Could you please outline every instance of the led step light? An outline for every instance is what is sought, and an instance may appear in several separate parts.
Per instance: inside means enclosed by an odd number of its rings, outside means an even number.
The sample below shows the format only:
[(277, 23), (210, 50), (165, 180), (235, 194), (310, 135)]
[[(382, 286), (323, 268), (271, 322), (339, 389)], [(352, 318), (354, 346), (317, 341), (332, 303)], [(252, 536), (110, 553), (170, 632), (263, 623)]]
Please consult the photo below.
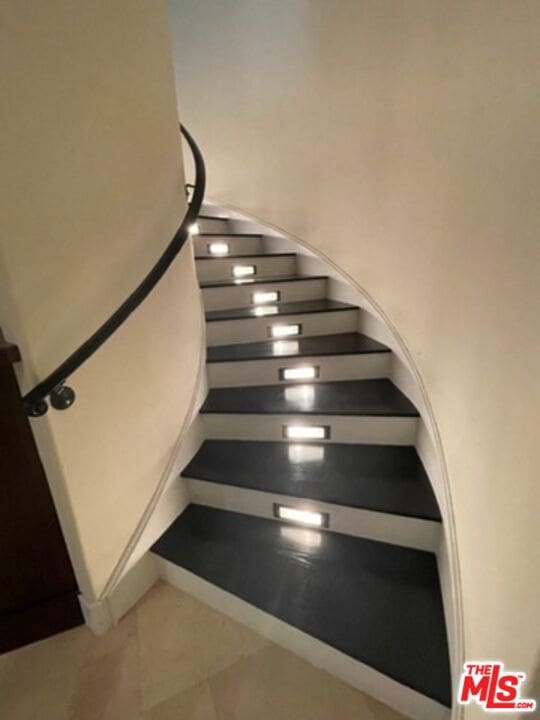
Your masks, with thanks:
[(302, 510), (274, 503), (273, 508), (275, 517), (295, 524), (306, 525), (312, 527), (327, 528), (329, 524), (329, 514), (306, 510)]
[(242, 278), (247, 276), (251, 276), (256, 274), (256, 265), (234, 265), (232, 269), (232, 273), (235, 278)]
[(283, 425), (283, 435), (285, 439), (296, 440), (315, 440), (330, 439), (330, 426), (302, 425)]
[(317, 379), (319, 376), (320, 368), (316, 366), (298, 366), (300, 367), (284, 368), (279, 368), (279, 379), (283, 381), (290, 380), (310, 380)]
[(269, 336), (273, 338), (281, 338), (295, 336), (301, 334), (301, 324), (291, 324), (289, 325), (274, 325), (269, 327), (268, 330)]
[(223, 242), (213, 242), (208, 244), (207, 249), (209, 254), (216, 256), (224, 256), (229, 254), (230, 250), (230, 244)]

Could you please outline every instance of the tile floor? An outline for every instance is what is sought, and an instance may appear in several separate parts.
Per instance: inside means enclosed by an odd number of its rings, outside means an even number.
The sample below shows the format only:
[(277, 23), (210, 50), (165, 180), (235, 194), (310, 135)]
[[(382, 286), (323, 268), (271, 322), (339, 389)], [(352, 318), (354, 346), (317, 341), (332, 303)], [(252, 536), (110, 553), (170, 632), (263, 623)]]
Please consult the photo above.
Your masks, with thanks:
[(84, 626), (0, 657), (0, 718), (17, 720), (402, 720), (400, 715), (185, 594), (159, 582), (116, 627), (103, 637), (96, 637)]

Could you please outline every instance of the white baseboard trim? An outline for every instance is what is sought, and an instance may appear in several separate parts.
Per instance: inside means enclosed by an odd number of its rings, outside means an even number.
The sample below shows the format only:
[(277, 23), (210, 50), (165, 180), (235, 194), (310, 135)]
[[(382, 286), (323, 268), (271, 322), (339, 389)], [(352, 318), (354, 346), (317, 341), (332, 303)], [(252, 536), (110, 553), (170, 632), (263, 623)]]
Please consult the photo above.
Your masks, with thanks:
[(86, 625), (97, 635), (104, 635), (114, 624), (109, 604), (107, 599), (92, 601), (88, 600), (83, 596), (79, 594), (79, 600)]
[(91, 602), (80, 594), (79, 598), (86, 625), (97, 635), (103, 635), (110, 629), (143, 597), (159, 578), (159, 569), (156, 556), (151, 553), (146, 553), (122, 578), (109, 596)]
[(108, 599), (111, 614), (114, 623), (117, 623), (125, 614), (131, 610), (142, 597), (146, 594), (159, 578), (159, 568), (156, 562), (155, 557), (152, 553), (147, 552), (129, 571), (121, 580)]
[(312, 664), (325, 670), (349, 684), (375, 698), (414, 720), (449, 720), (451, 711), (443, 705), (392, 679), (362, 663), (355, 660), (335, 649), (191, 573), (165, 560), (158, 558), (159, 573), (161, 578), (173, 586), (189, 594), (283, 647), (293, 652)]

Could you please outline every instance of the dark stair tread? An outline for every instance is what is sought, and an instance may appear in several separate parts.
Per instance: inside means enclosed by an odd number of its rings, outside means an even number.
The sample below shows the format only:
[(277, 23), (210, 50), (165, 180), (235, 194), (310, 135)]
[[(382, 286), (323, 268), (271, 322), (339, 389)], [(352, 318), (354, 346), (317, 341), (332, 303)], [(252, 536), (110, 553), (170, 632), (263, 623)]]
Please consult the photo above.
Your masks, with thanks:
[(244, 254), (231, 254), (215, 255), (195, 256), (195, 260), (217, 260), (240, 259), (245, 260), (250, 258), (261, 259), (279, 257), (295, 257), (297, 253), (287, 252), (280, 252), (272, 253), (266, 252), (254, 253), (250, 253)]
[(249, 286), (259, 284), (270, 284), (284, 282), (300, 282), (316, 280), (326, 280), (328, 276), (312, 275), (296, 275), (280, 276), (264, 277), (255, 275), (250, 277), (237, 279), (232, 278), (212, 281), (205, 281), (200, 283), (200, 288), (226, 287), (230, 286), (235, 287)]
[[(381, 343), (360, 333), (348, 333), (302, 337), (294, 337), (290, 339), (297, 343), (295, 351), (282, 352), (276, 353), (274, 340), (209, 347), (207, 351), (207, 363), (252, 360), (297, 358), (315, 356), (381, 353), (391, 352), (389, 348)], [(290, 341), (285, 347), (292, 348)]]
[[(306, 384), (293, 384), (216, 388), (210, 390), (200, 412), (202, 413), (265, 414), (295, 414), (324, 415), (367, 416), (418, 416), (417, 410), (404, 394), (388, 379), (377, 379), (373, 380), (356, 380), (313, 383), (308, 385), (310, 396), (304, 391)], [(290, 388), (295, 388), (297, 392), (291, 392)]]
[(202, 213), (198, 215), (198, 219), (219, 220), (229, 220), (229, 218), (224, 216), (217, 216)]
[(221, 310), (206, 311), (205, 316), (207, 322), (228, 320), (235, 319), (247, 319), (259, 317), (264, 317), (267, 319), (288, 315), (309, 314), (324, 312), (330, 312), (348, 310), (358, 310), (357, 306), (327, 299), (315, 299), (285, 303), (276, 303), (277, 312), (271, 315), (263, 316), (256, 315), (256, 306), (243, 307)]
[(323, 459), (314, 461), (290, 458), (289, 451), (300, 453), (295, 445), (281, 442), (258, 441), (206, 440), (182, 474), (186, 477), (237, 487), (315, 500), (339, 505), (441, 522), (441, 517), (433, 491), (423, 466), (414, 447), (404, 446), (339, 444), (308, 445), (323, 453)]
[(435, 555), (430, 553), (336, 533), (298, 528), (270, 520), (198, 506), (190, 505), (155, 544), (153, 550), (160, 556), (399, 682), (447, 706), (451, 703), (450, 674), (444, 616)]

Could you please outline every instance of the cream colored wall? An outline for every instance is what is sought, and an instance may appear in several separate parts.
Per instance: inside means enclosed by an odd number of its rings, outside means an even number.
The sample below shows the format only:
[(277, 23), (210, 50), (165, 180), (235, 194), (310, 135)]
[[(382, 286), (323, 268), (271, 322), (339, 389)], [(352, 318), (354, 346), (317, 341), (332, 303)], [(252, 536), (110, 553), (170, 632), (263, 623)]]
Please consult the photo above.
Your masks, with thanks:
[(538, 436), (539, 413), (540, 219), (540, 5), (537, 1), (447, 0), (264, 0), (171, 0), (170, 5), (180, 99), (207, 160), (210, 195), (261, 217), (306, 240), (353, 276), (376, 300), (406, 341), (427, 388), (442, 438), (454, 502), (464, 594), (466, 654), (468, 658), (501, 658), (511, 667), (532, 671), (539, 651), (540, 563), (537, 520), (540, 503)]
[[(8, 0), (2, 4), (0, 31), (2, 118), (0, 165), (4, 174), (0, 196), (1, 250), (0, 322), (8, 338), (20, 345), (24, 359), (21, 381), (25, 391), (54, 368), (112, 312), (144, 276), (176, 231), (185, 211), (183, 168), (165, 4), (143, 0), (97, 0), (93, 2)], [(202, 327), (191, 250), (186, 247), (162, 282), (115, 336), (69, 381), (77, 393), (77, 403), (67, 412), (50, 411), (46, 417), (32, 421), (83, 591), (89, 600), (100, 594), (171, 459), (171, 455), (192, 398), (200, 356)]]

